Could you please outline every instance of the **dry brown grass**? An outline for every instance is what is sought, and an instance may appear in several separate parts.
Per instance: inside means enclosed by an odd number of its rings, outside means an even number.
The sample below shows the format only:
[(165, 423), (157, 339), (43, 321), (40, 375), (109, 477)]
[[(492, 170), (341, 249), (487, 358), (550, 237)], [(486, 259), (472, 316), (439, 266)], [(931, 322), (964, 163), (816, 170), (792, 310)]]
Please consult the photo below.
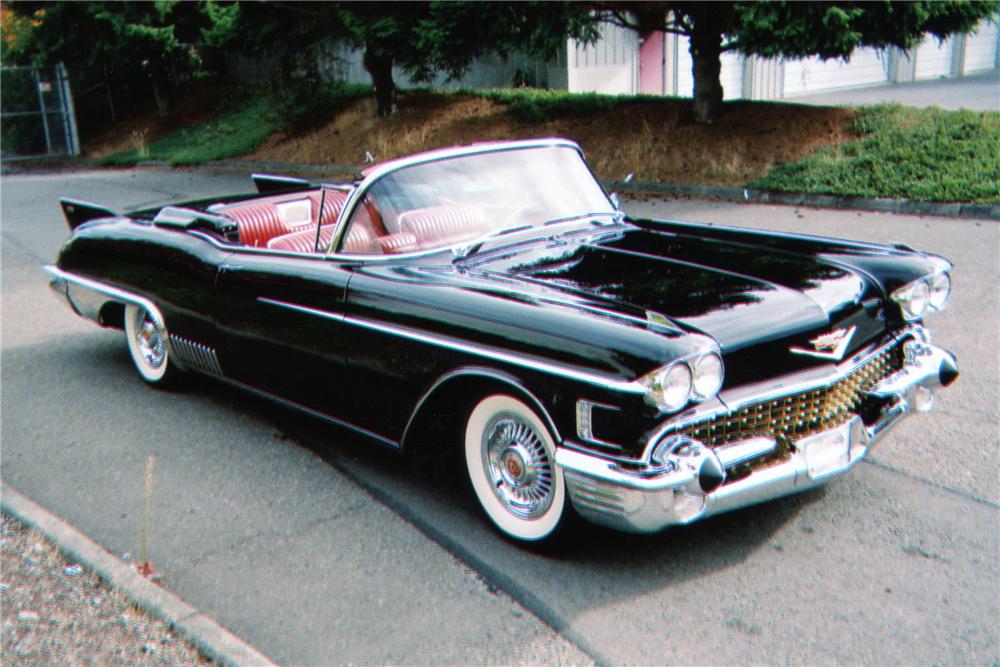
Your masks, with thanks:
[(398, 114), (384, 119), (374, 117), (370, 100), (359, 100), (324, 127), (307, 134), (295, 136), (275, 135), (247, 160), (362, 166), (369, 151), (378, 162), (423, 150), (482, 141), (553, 136), (569, 137), (581, 144), (598, 176), (618, 179), (633, 171), (639, 180), (730, 185), (740, 185), (763, 174), (775, 163), (798, 160), (823, 145), (838, 144), (855, 137), (847, 129), (855, 116), (854, 110), (771, 103), (729, 103), (715, 124), (704, 127), (691, 118), (690, 103), (679, 99), (634, 103), (611, 111), (582, 118), (561, 118), (531, 126), (515, 120), (502, 104), (474, 97), (418, 94), (403, 96)]
[[(531, 126), (514, 117), (504, 104), (472, 96), (417, 93), (401, 96), (397, 114), (387, 118), (375, 118), (372, 99), (357, 100), (325, 125), (306, 133), (275, 134), (245, 160), (363, 167), (369, 154), (378, 162), (424, 150), (483, 141), (558, 136), (578, 141), (596, 173), (603, 178), (621, 178), (632, 171), (639, 180), (740, 186), (766, 173), (773, 164), (799, 160), (823, 145), (836, 145), (856, 137), (848, 130), (857, 113), (852, 109), (834, 108), (763, 102), (728, 102), (715, 123), (707, 127), (693, 121), (690, 101), (674, 99), (651, 100), (625, 104), (613, 110), (583, 117), (564, 117)], [(154, 116), (124, 125), (102, 142), (90, 143), (88, 154), (97, 157), (128, 148), (129, 137), (144, 132), (148, 142), (156, 141), (181, 121), (191, 124), (208, 119), (204, 96), (186, 95), (186, 110), (176, 118), (165, 121)]]

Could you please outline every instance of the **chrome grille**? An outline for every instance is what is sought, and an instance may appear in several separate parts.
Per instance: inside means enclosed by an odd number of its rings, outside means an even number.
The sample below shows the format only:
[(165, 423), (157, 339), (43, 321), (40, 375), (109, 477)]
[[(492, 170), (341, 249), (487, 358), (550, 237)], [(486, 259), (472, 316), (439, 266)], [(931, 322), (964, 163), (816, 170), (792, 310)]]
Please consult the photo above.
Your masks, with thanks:
[(804, 436), (836, 427), (852, 418), (865, 397), (864, 392), (870, 389), (878, 382), (902, 367), (902, 346), (896, 345), (875, 355), (850, 374), (832, 385), (748, 406), (729, 414), (720, 415), (689, 425), (679, 431), (713, 448), (757, 435), (775, 436), (779, 446), (775, 451), (778, 456), (789, 451), (789, 445)]

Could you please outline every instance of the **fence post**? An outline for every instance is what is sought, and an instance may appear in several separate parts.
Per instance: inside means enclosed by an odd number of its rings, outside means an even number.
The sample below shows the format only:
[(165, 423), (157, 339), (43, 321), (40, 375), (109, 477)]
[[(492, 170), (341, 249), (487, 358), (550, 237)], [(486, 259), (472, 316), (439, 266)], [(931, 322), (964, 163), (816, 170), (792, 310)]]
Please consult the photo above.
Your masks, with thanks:
[(72, 156), (79, 156), (80, 150), (77, 125), (75, 115), (75, 108), (68, 73), (63, 62), (60, 62), (56, 67), (57, 78), (59, 82), (61, 95), (63, 106), (64, 126), (67, 132), (67, 153)]
[(39, 76), (38, 72), (38, 68), (32, 68), (33, 78), (37, 95), (39, 108), (46, 144), (46, 154), (52, 154), (52, 147), (47, 115)]

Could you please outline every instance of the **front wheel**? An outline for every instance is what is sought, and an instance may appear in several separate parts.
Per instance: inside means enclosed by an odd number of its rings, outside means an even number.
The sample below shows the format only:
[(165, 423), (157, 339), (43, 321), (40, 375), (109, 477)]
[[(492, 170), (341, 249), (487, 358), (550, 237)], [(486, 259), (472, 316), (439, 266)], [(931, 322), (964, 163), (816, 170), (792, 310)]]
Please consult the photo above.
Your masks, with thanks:
[(136, 369), (143, 380), (152, 384), (168, 384), (177, 372), (170, 359), (167, 342), (168, 336), (161, 314), (155, 311), (152, 312), (141, 306), (131, 303), (126, 305), (124, 319), (126, 338), (131, 356)]
[(526, 541), (542, 540), (554, 532), (562, 519), (565, 508), (565, 484), (562, 471), (555, 463), (555, 445), (548, 430), (533, 410), (517, 399), (504, 395), (492, 395), (479, 402), (469, 415), (465, 433), (465, 456), (469, 477), (475, 494), (486, 513), (499, 529), (513, 538)]

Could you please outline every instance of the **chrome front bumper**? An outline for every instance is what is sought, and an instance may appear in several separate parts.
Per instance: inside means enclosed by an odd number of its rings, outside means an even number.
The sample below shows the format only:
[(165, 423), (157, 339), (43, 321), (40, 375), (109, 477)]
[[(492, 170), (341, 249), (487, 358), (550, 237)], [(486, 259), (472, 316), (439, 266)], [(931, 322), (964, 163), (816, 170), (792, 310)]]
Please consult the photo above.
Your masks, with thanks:
[(766, 455), (776, 447), (774, 439), (758, 436), (713, 450), (686, 436), (668, 436), (651, 445), (647, 460), (639, 465), (626, 465), (569, 447), (560, 447), (555, 458), (562, 469), (574, 507), (583, 517), (594, 522), (630, 532), (654, 532), (671, 525), (687, 523), (820, 486), (853, 467), (886, 432), (908, 413), (930, 411), (934, 401), (933, 390), (951, 384), (959, 374), (954, 355), (929, 343), (923, 330), (904, 343), (904, 366), (868, 390), (867, 395), (884, 402), (878, 417), (866, 425), (858, 416), (834, 428), (799, 439), (786, 457), (754, 469), (749, 475), (731, 481), (727, 480), (728, 470), (755, 457)]

